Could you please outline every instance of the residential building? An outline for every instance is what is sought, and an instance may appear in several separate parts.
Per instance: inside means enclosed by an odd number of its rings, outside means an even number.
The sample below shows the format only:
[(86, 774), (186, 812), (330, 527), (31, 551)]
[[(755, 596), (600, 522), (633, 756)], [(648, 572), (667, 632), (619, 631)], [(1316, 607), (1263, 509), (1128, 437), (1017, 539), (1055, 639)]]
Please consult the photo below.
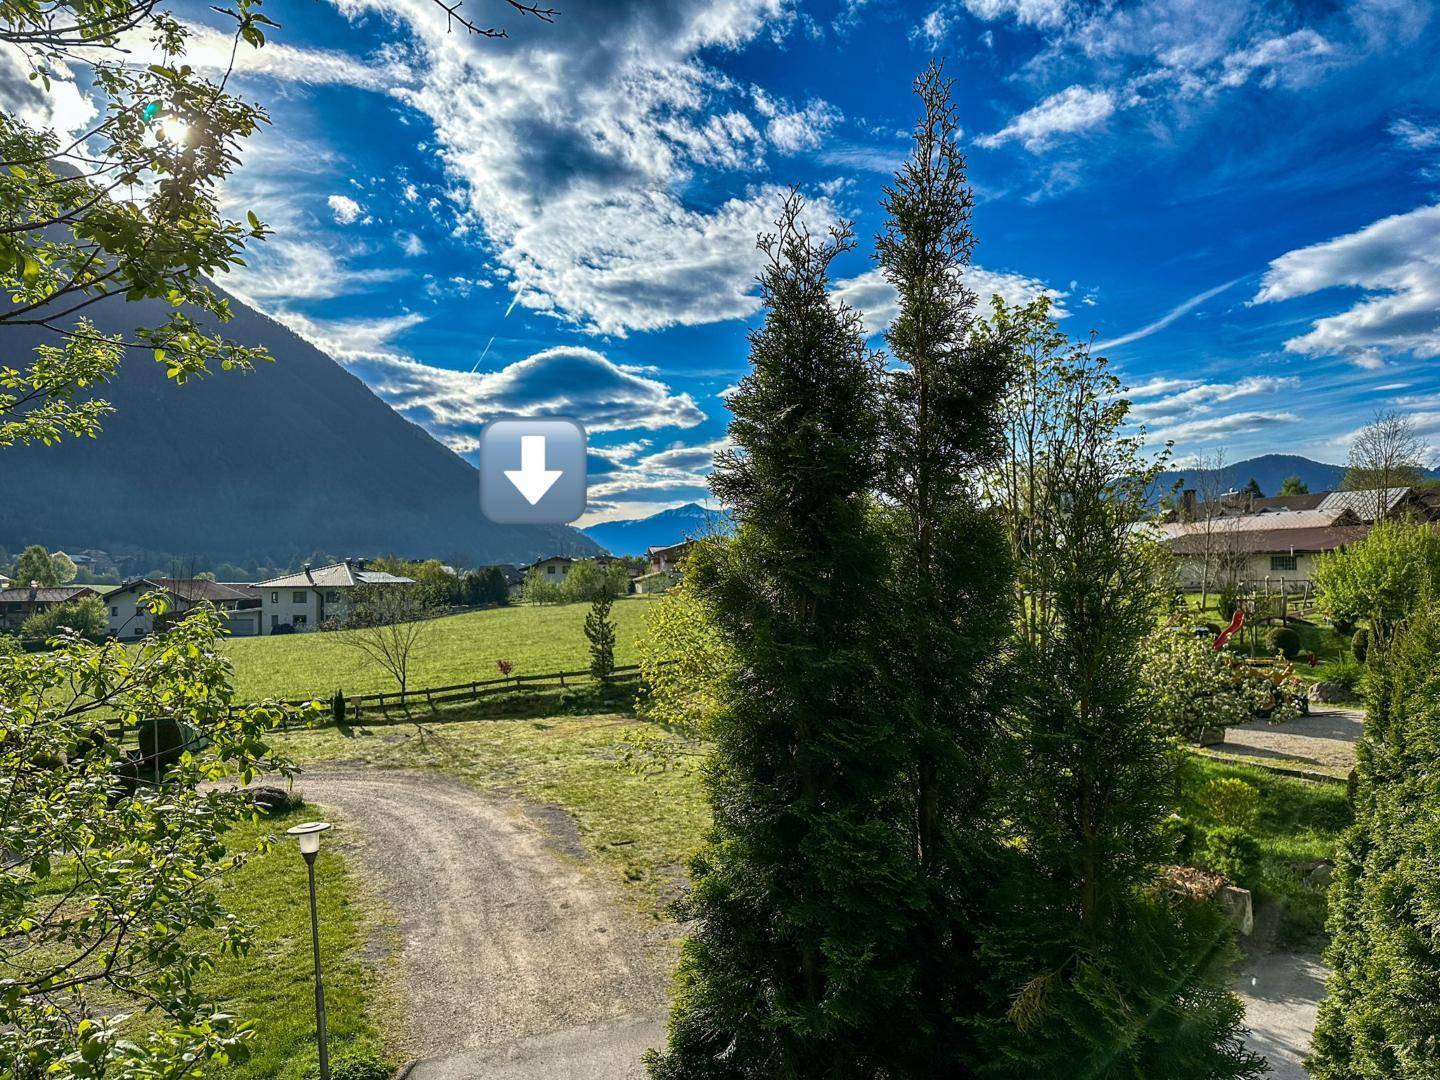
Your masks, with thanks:
[(683, 563), (695, 541), (688, 538), (680, 543), (666, 546), (652, 546), (646, 551), (651, 563), (649, 572), (635, 577), (633, 581), (634, 591), (639, 594), (653, 594), (663, 592), (679, 580)]
[(397, 585), (414, 584), (413, 579), (365, 568), (364, 560), (347, 559), (341, 562), (317, 568), (306, 565), (297, 573), (284, 575), (243, 587), (259, 597), (262, 613), (261, 634), (272, 634), (283, 626), (297, 632), (313, 630), (326, 623), (343, 619), (347, 607), (346, 594), (360, 585)]
[[(248, 587), (223, 584), (203, 579), (137, 578), (125, 583), (105, 596), (110, 634), (119, 638), (130, 639), (143, 637), (163, 623), (203, 603), (209, 603), (220, 611), (232, 636), (256, 636), (261, 633), (262, 615), (260, 599)], [(169, 600), (169, 610), (158, 616), (140, 606), (141, 598), (152, 593), (163, 593)]]
[(71, 585), (54, 587), (40, 586), (32, 582), (29, 586), (10, 586), (0, 590), (0, 631), (18, 632), (25, 621), (33, 615), (85, 597), (98, 595), (97, 591), (87, 586)]
[(533, 563), (520, 568), (522, 582), (533, 571), (540, 573), (547, 582), (558, 586), (563, 585), (571, 567), (576, 560), (567, 556), (556, 555), (540, 559)]

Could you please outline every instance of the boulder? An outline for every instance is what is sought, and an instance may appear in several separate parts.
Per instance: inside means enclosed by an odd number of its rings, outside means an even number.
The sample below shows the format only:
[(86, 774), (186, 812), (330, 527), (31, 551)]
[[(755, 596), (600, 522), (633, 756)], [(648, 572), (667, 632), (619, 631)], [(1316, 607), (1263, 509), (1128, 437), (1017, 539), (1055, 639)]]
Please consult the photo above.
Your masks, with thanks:
[(271, 785), (257, 785), (247, 789), (257, 809), (263, 814), (283, 813), (299, 805), (301, 801), (298, 796), (282, 788)]
[(1341, 703), (1353, 700), (1354, 696), (1352, 691), (1340, 683), (1322, 680), (1311, 685), (1308, 692), (1309, 701), (1317, 703)]
[(1334, 869), (1333, 864), (1326, 861), (1320, 861), (1307, 874), (1305, 879), (1308, 885), (1318, 888), (1328, 888), (1333, 879)]
[(1241, 935), (1250, 936), (1254, 926), (1252, 895), (1250, 890), (1226, 884), (1220, 887), (1215, 896), (1215, 900), (1227, 914)]

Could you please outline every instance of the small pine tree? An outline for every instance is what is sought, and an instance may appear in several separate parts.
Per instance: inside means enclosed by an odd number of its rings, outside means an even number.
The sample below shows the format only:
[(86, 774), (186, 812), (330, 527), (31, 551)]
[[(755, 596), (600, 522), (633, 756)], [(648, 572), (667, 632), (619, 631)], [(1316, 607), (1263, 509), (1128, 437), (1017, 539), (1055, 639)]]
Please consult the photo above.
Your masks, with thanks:
[(1401, 626), (1392, 644), (1370, 641), (1367, 717), (1357, 756), (1353, 799), (1356, 821), (1341, 838), (1329, 900), (1331, 942), (1325, 956), (1333, 972), (1321, 1007), (1307, 1067), (1317, 1080), (1427, 1080), (1440, 1075), (1440, 898), (1440, 666), (1440, 605), (1429, 601)]
[(332, 720), (338, 726), (344, 726), (346, 717), (347, 703), (343, 690), (337, 688), (332, 698), (331, 703)]
[(615, 625), (611, 615), (613, 599), (608, 590), (601, 589), (594, 594), (590, 610), (585, 619), (584, 632), (588, 641), (591, 659), (590, 670), (592, 677), (601, 684), (607, 684), (613, 675), (615, 666), (614, 651), (616, 636)]

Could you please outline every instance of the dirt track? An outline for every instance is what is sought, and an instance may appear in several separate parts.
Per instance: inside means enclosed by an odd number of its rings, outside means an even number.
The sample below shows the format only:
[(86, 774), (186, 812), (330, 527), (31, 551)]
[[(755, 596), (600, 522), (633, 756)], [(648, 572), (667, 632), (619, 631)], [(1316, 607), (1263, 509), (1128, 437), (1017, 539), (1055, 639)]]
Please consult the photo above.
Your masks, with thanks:
[(664, 1015), (672, 957), (665, 928), (626, 908), (614, 887), (583, 863), (584, 853), (567, 816), (528, 808), (431, 772), (326, 768), (307, 771), (295, 784), (309, 803), (334, 809), (353, 828), (345, 838), (362, 866), (382, 883), (396, 913), (410, 1008), (410, 1050), (418, 1059), (505, 1046), (520, 1040), (622, 1017)]

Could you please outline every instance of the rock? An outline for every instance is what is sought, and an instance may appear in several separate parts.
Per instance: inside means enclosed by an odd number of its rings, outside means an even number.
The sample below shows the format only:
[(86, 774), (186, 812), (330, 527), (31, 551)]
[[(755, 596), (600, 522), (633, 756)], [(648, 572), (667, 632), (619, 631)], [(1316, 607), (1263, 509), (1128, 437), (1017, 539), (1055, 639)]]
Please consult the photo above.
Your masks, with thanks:
[(260, 812), (266, 814), (282, 813), (300, 805), (301, 801), (298, 797), (282, 788), (271, 785), (257, 785), (248, 789), (251, 798)]
[(1216, 901), (1236, 926), (1239, 933), (1245, 936), (1250, 935), (1254, 927), (1252, 896), (1250, 890), (1226, 884), (1220, 887), (1215, 896)]
[(1315, 865), (1306, 876), (1307, 885), (1318, 888), (1327, 888), (1333, 880), (1334, 868), (1332, 863), (1322, 861)]
[(1220, 744), (1225, 741), (1225, 727), (1210, 726), (1203, 729), (1196, 740), (1196, 744), (1201, 747), (1206, 747)]
[(1310, 701), (1318, 703), (1339, 703), (1351, 701), (1354, 696), (1351, 690), (1339, 683), (1322, 680), (1311, 685), (1308, 692), (1308, 697)]

